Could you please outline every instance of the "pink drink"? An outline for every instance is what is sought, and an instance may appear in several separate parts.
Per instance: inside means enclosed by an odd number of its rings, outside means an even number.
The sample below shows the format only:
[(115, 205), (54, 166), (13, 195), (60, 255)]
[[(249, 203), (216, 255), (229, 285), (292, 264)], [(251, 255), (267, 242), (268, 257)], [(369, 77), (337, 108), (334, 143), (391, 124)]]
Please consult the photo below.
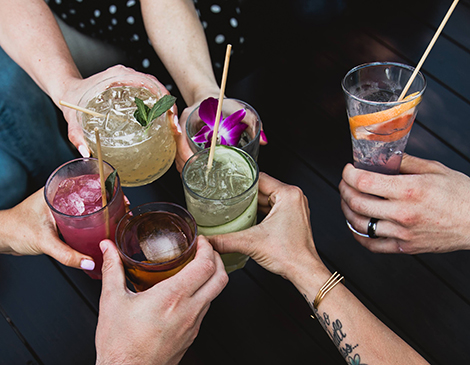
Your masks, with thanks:
[[(107, 198), (108, 202), (106, 208), (102, 207), (101, 187), (99, 177), (94, 168), (98, 168), (97, 160), (91, 159), (77, 159), (68, 164), (81, 164), (76, 172), (91, 172), (89, 173), (74, 175), (74, 169), (67, 166), (60, 168), (53, 173), (46, 184), (46, 200), (50, 207), (60, 232), (68, 245), (80, 252), (91, 256), (95, 262), (95, 270), (85, 272), (94, 279), (101, 279), (102, 255), (98, 244), (107, 237), (114, 241), (117, 223), (125, 213), (125, 207), (123, 193), (117, 176), (112, 199)], [(88, 171), (83, 168), (91, 165), (93, 168)], [(110, 174), (109, 170), (105, 174)], [(110, 165), (105, 164), (111, 169)]]

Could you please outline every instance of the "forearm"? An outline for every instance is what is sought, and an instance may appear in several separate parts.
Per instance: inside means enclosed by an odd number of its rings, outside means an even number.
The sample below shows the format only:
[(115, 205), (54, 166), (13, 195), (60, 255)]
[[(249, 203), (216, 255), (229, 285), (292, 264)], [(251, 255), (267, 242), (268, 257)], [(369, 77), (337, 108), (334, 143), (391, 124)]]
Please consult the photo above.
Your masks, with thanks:
[[(371, 313), (341, 282), (327, 293), (314, 312), (319, 322), (332, 340), (346, 361), (350, 358), (361, 364), (394, 364), (399, 363), (416, 364), (427, 363), (420, 355)], [(302, 293), (313, 309), (313, 302), (320, 288), (329, 278), (331, 274), (323, 264), (313, 261), (311, 265), (304, 270), (300, 270), (292, 280), (297, 289)]]
[(144, 23), (149, 37), (155, 50), (165, 66), (172, 76), (182, 94), (187, 105), (191, 105), (209, 94), (218, 95), (218, 88), (212, 68), (210, 56), (204, 32), (197, 15), (192, 0), (161, 0), (157, 1), (147, 0), (142, 0), (141, 4)]
[(75, 64), (55, 18), (44, 0), (0, 0), (0, 45), (20, 67), (24, 69), (33, 79), (53, 100), (57, 104), (63, 93), (70, 78), (82, 78)]

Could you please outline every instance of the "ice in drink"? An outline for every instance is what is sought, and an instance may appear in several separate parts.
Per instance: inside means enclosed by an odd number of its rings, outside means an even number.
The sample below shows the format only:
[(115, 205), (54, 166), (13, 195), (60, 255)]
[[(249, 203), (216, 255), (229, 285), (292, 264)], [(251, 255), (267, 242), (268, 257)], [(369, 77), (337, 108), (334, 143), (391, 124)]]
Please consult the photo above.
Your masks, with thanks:
[(423, 76), (419, 73), (412, 84), (408, 95), (402, 100), (398, 101), (401, 92), (411, 76), (414, 69), (406, 65), (385, 62), (362, 65), (351, 70), (345, 77), (342, 84), (346, 99), (353, 150), (354, 164), (357, 168), (388, 174), (398, 174), (402, 158), (417, 111), (418, 106), (422, 99), (426, 84)]
[[(117, 175), (115, 181), (113, 195), (107, 195), (107, 206), (102, 208), (102, 197), (99, 173), (98, 161), (94, 159), (77, 159), (69, 162), (57, 169), (48, 180), (45, 191), (46, 200), (55, 218), (58, 228), (66, 243), (77, 251), (91, 256), (95, 263), (95, 269), (86, 273), (94, 279), (101, 279), (101, 271), (103, 259), (99, 246), (100, 241), (106, 238), (113, 239), (117, 224), (125, 212), (124, 196)], [(113, 171), (112, 167), (105, 163), (105, 170), (108, 174)]]
[[(209, 149), (202, 150), (194, 155), (186, 162), (182, 173), (186, 202), (188, 209), (194, 217), (198, 226), (198, 232), (203, 235), (208, 236), (239, 231), (246, 229), (256, 224), (257, 219), (258, 193), (258, 168), (256, 162), (245, 152), (237, 148), (225, 146), (216, 146), (212, 168), (208, 172), (207, 165), (209, 154)], [(249, 257), (238, 253), (222, 254), (225, 267), (229, 273), (244, 266)]]
[(144, 127), (135, 119), (134, 113), (137, 109), (135, 97), (141, 99), (147, 107), (151, 108), (162, 96), (157, 89), (149, 90), (143, 87), (121, 85), (125, 80), (118, 84), (110, 79), (102, 82), (85, 94), (78, 105), (102, 114), (107, 117), (96, 117), (78, 112), (85, 138), (92, 153), (96, 154), (95, 126), (99, 129), (103, 159), (112, 164), (119, 172), (123, 186), (141, 186), (152, 182), (160, 177), (169, 169), (173, 162), (176, 154), (176, 145), (171, 128), (173, 115), (171, 111), (167, 111), (151, 122), (150, 126)]
[(128, 278), (134, 286), (137, 291), (144, 291), (159, 282), (177, 273), (194, 258), (196, 250), (196, 240), (197, 230), (194, 218), (183, 208), (175, 204), (167, 203), (148, 203), (134, 209), (123, 217), (117, 228), (116, 241)]

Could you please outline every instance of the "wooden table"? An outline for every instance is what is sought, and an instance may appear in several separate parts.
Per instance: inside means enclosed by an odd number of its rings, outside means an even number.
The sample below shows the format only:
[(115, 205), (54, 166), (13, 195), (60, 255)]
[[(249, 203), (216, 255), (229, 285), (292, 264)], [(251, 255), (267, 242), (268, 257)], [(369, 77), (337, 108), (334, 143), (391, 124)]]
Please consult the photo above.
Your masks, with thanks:
[[(374, 61), (397, 61), (413, 65), (417, 63), (452, 1), (399, 1), (392, 3), (361, 1), (351, 4), (342, 16), (317, 26), (282, 15), (274, 6), (266, 10), (259, 23), (272, 21), (255, 29), (261, 41), (253, 57), (249, 75), (235, 82), (229, 78), (227, 95), (245, 100), (255, 107), (263, 120), (269, 144), (260, 150), (259, 168), (284, 182), (300, 186), (308, 197), (315, 240), (321, 257), (331, 270), (337, 270), (346, 277), (346, 286), (377, 316), (433, 364), (460, 364), (468, 362), (468, 347), (470, 336), (470, 251), (445, 254), (399, 255), (372, 254), (356, 242), (346, 226), (337, 188), (344, 165), (352, 160), (350, 138), (340, 81), (347, 71), (358, 64)], [(251, 260), (244, 269), (231, 273), (229, 284), (212, 305), (203, 322), (199, 335), (182, 360), (183, 364), (344, 364), (343, 359), (316, 321), (310, 318), (310, 309), (302, 297), (289, 282), (266, 271)], [(95, 360), (94, 340), (101, 283), (90, 279), (83, 272), (64, 267), (48, 257), (18, 257), (0, 255), (0, 364), (93, 364)], [(470, 71), (470, 0), (461, 0), (423, 67), (428, 86), (407, 146), (407, 153), (424, 158), (439, 160), (451, 168), (470, 174)], [(185, 204), (178, 173), (173, 167), (162, 179), (146, 187), (125, 189), (133, 205), (153, 201), (169, 201)]]

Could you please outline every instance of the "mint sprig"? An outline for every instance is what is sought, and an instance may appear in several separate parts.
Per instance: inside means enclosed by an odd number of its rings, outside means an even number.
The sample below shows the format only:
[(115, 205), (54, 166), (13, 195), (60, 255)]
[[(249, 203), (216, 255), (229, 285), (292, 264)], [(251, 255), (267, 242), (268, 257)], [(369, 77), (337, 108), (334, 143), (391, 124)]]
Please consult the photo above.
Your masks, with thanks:
[(105, 181), (105, 189), (108, 196), (108, 199), (112, 199), (114, 193), (114, 189), (115, 181), (117, 173), (117, 170), (114, 170), (107, 178)]
[(137, 97), (135, 97), (135, 101), (137, 109), (134, 113), (135, 119), (144, 127), (149, 127), (152, 121), (160, 116), (172, 107), (176, 101), (176, 97), (169, 95), (165, 95), (155, 103), (151, 109), (140, 99)]

